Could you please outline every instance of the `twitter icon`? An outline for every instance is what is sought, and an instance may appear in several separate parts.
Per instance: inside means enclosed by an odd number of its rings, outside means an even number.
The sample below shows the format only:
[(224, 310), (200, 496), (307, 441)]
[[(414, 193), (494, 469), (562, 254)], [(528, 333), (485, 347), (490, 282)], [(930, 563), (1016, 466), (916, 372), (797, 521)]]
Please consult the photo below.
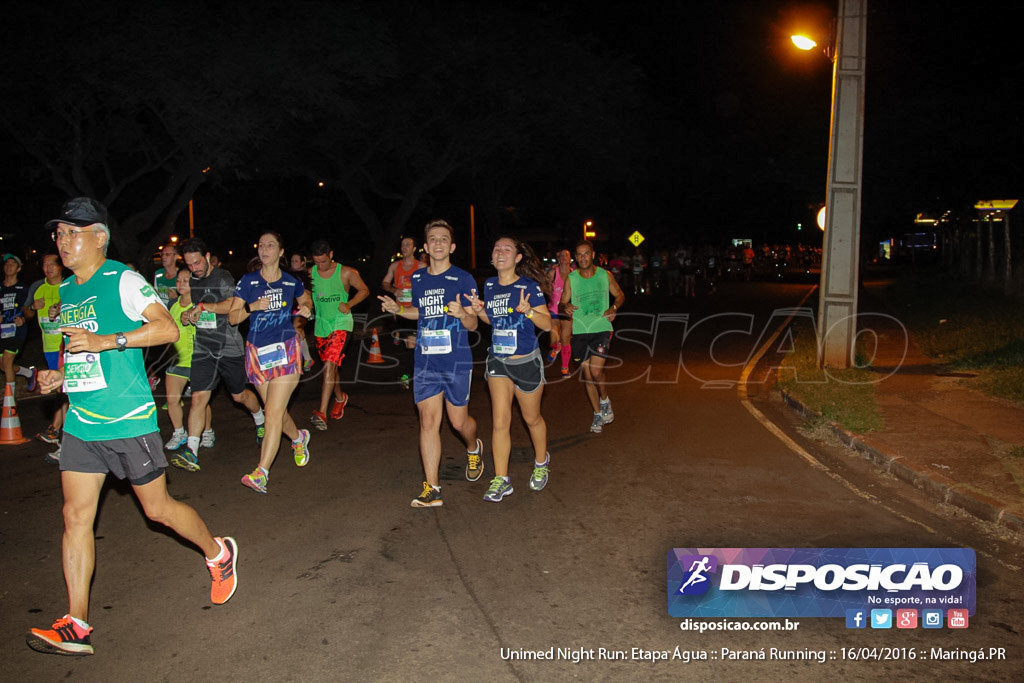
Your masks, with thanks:
[(888, 609), (871, 609), (871, 626), (875, 629), (892, 629), (892, 611)]

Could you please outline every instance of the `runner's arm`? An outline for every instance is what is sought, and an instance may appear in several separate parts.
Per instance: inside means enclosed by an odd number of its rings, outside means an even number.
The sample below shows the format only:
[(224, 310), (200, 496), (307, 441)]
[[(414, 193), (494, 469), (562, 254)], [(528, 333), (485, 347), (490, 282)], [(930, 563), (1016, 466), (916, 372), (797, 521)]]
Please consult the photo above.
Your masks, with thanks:
[[(356, 290), (355, 294), (351, 297), (347, 303), (349, 310), (367, 298), (370, 294), (369, 289), (362, 279), (358, 271), (355, 268), (345, 267), (346, 269), (342, 274), (348, 273), (348, 285)], [(390, 291), (394, 290), (393, 286)]]
[(613, 321), (617, 312), (625, 302), (625, 295), (613, 275), (609, 271), (608, 275), (609, 291), (614, 298), (612, 305), (605, 313), (604, 317)]
[(393, 294), (397, 294), (396, 288), (394, 287), (393, 282), (397, 267), (398, 261), (391, 263), (382, 282), (382, 286), (384, 290)]
[[(160, 303), (151, 303), (142, 312), (144, 323), (137, 329), (123, 332), (127, 342), (127, 348), (144, 348), (172, 343), (178, 340), (179, 334), (178, 329), (166, 308)], [(66, 337), (66, 348), (71, 353), (108, 351), (117, 349), (116, 334), (98, 335), (83, 328), (67, 327), (59, 329)]]
[(576, 307), (571, 304), (571, 286), (569, 278), (565, 278), (561, 297), (559, 303), (559, 311), (564, 315), (571, 316), (576, 309)]
[(418, 308), (402, 304), (399, 304), (390, 297), (386, 296), (377, 296), (381, 303), (381, 307), (384, 312), (390, 313), (406, 319), (415, 320), (419, 319)]

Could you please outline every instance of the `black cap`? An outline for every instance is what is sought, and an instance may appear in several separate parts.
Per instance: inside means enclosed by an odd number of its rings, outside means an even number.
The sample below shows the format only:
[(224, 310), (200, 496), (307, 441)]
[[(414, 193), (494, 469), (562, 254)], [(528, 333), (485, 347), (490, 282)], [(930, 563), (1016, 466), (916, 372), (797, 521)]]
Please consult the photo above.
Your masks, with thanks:
[(63, 204), (61, 211), (61, 217), (49, 221), (44, 225), (48, 229), (54, 229), (58, 223), (63, 223), (83, 227), (97, 223), (108, 224), (108, 213), (106, 207), (98, 201), (87, 197), (72, 198)]

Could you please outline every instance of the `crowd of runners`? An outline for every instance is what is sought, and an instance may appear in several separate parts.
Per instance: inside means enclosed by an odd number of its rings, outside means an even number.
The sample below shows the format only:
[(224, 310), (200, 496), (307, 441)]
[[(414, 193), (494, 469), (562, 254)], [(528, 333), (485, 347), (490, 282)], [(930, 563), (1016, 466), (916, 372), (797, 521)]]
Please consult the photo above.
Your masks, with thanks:
[[(198, 237), (161, 249), (161, 266), (151, 283), (126, 264), (106, 258), (111, 235), (105, 206), (82, 196), (65, 202), (60, 217), (47, 223), (57, 250), (43, 256), (44, 279), (27, 288), (17, 281), (23, 263), (14, 255), (4, 255), (2, 363), (10, 391), (17, 375), (26, 376), (28, 390), (54, 397), (51, 423), (38, 437), (59, 447), (47, 460), (59, 464), (64, 498), (63, 564), (70, 609), (49, 628), (32, 628), (25, 639), (34, 650), (65, 655), (90, 655), (89, 590), (95, 562), (93, 526), (106, 475), (128, 480), (147, 518), (165, 525), (203, 551), (211, 577), (211, 602), (226, 603), (237, 587), (238, 544), (229, 536), (214, 537), (196, 511), (168, 494), (164, 469), (169, 465), (191, 472), (200, 470), (201, 450), (215, 445), (210, 396), (220, 383), (252, 416), (259, 461), (240, 483), (265, 495), (283, 435), (288, 438), (297, 467), (310, 463), (311, 431), (299, 427), (289, 412), (289, 401), (304, 371), (313, 363), (309, 349), (314, 346), (323, 366), (320, 402), (307, 421), (316, 432), (342, 417), (349, 397), (340, 388), (339, 371), (354, 330), (352, 309), (371, 295), (358, 270), (336, 262), (330, 243), (320, 239), (312, 245), (312, 268), (303, 254), (289, 252), (280, 233), (264, 231), (246, 273), (236, 281)], [(412, 390), (419, 417), (419, 447), (425, 479), (412, 507), (437, 507), (444, 504), (438, 476), (442, 453), (441, 428), (444, 414), (466, 446), (466, 479), (478, 482), (486, 470), (484, 441), (469, 410), (473, 364), (468, 333), (483, 324), (491, 329), (484, 374), (492, 401), (491, 479), (483, 500), (497, 503), (514, 491), (509, 471), (513, 401), (518, 403), (532, 443), (534, 459), (529, 488), (540, 492), (549, 482), (551, 457), (542, 409), (545, 364), (559, 359), (562, 375), (570, 374), (570, 359), (577, 363), (593, 415), (590, 430), (597, 434), (615, 418), (603, 376), (615, 315), (626, 299), (614, 276), (596, 264), (593, 244), (585, 241), (558, 253), (557, 263), (546, 270), (530, 246), (508, 235), (494, 242), (491, 262), (496, 273), (479, 286), (472, 275), (450, 263), (456, 249), (454, 229), (444, 220), (434, 220), (423, 230), (423, 258), (417, 258), (415, 237), (401, 240), (401, 254), (384, 275), (379, 307), (399, 320), (396, 337), (414, 348)], [(143, 350), (163, 346), (174, 349), (171, 362), (162, 368), (171, 434), (165, 444), (157, 425), (158, 409), (153, 390), (161, 379), (146, 364)], [(31, 317), (39, 317), (46, 370), (15, 366)], [(549, 332), (548, 353), (539, 344), (540, 332)]]

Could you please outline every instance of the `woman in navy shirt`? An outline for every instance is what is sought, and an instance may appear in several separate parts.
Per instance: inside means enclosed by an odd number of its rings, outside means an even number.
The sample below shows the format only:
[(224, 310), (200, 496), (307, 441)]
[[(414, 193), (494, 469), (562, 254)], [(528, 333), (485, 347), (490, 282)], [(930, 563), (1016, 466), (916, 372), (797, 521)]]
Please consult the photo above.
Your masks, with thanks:
[[(245, 364), (249, 380), (256, 386), (264, 405), (266, 423), (259, 464), (255, 470), (242, 478), (241, 483), (260, 493), (266, 493), (269, 470), (278, 452), (282, 432), (291, 439), (296, 465), (300, 467), (307, 465), (309, 456), (308, 445), (310, 437), (308, 430), (298, 429), (288, 412), (287, 404), (301, 376), (302, 368), (300, 341), (305, 338), (304, 325), (310, 312), (311, 298), (300, 280), (289, 273), (282, 271), (281, 265), (285, 253), (281, 236), (275, 232), (265, 232), (260, 236), (258, 244), (258, 269), (242, 277), (237, 284), (229, 314), (229, 324), (236, 325), (248, 318), (249, 328), (246, 344)], [(293, 310), (297, 307), (298, 316), (293, 319)]]
[(518, 401), (523, 418), (529, 430), (535, 453), (534, 469), (529, 488), (539, 492), (548, 482), (547, 427), (540, 410), (544, 378), (544, 366), (537, 339), (537, 329), (550, 331), (552, 323), (544, 295), (550, 292), (550, 283), (533, 250), (527, 245), (512, 237), (501, 237), (495, 242), (492, 253), (492, 263), (499, 274), (485, 281), (482, 297), (466, 297), (478, 318), (492, 326), (492, 343), (488, 350), (485, 374), (492, 400), (493, 420), (492, 447), (495, 475), (483, 500), (497, 502), (514, 491), (507, 474), (511, 447), (510, 429), (513, 397)]

